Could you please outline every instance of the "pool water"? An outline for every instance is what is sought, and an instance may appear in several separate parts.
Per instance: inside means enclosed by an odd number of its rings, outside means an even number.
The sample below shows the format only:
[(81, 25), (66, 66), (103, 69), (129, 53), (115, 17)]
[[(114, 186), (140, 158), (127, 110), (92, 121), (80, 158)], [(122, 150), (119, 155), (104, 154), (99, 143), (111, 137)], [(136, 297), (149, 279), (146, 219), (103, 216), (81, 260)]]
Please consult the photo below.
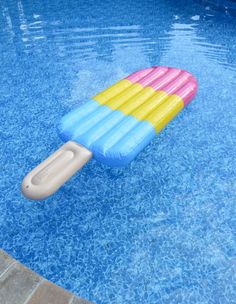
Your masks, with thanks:
[(195, 0), (207, 6), (207, 5), (215, 9), (220, 10), (226, 13), (231, 15), (236, 16), (236, 0)]
[[(236, 18), (189, 0), (127, 1), (25, 0), (1, 0), (0, 5), (0, 138), (1, 142), (0, 203), (0, 246), (22, 262), (54, 282), (78, 294), (99, 304), (144, 303), (152, 304), (187, 303), (236, 303), (236, 161), (236, 104), (235, 100), (236, 78)], [(28, 201), (21, 195), (20, 188), (22, 179), (26, 173), (62, 144), (57, 134), (57, 123), (63, 115), (106, 87), (136, 70), (154, 65), (166, 65), (189, 70), (199, 79), (199, 91), (197, 97), (126, 169), (112, 169), (93, 160), (78, 174), (69, 181), (53, 196), (45, 201), (38, 202)]]

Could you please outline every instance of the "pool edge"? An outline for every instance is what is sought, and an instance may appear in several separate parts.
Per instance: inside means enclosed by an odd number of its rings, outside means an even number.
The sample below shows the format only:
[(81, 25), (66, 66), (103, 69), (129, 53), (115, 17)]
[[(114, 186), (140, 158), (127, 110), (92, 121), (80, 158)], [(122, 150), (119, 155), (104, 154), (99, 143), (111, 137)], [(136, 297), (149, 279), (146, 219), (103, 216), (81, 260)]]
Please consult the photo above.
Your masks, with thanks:
[(7, 253), (4, 250), (0, 249), (0, 303), (11, 304), (36, 304), (47, 303), (49, 302), (53, 304), (92, 304), (92, 302), (78, 297), (72, 293), (43, 278), (43, 277), (34, 272), (13, 258)]

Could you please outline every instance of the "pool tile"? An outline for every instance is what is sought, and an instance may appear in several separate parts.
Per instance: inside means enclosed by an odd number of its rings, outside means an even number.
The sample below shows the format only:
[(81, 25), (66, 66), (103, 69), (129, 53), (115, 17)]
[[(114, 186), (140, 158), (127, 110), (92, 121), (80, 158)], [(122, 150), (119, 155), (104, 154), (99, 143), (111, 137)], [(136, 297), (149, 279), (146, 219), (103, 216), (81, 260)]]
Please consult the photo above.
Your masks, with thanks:
[(82, 299), (78, 298), (71, 293), (60, 287), (43, 278), (18, 262), (14, 259), (10, 257), (7, 253), (0, 249), (0, 304), (87, 304), (92, 303)]
[(42, 279), (42, 278), (25, 267), (17, 263), (11, 266), (0, 278), (0, 303), (5, 304), (19, 304), (24, 303), (29, 296), (37, 286)]
[(71, 294), (60, 287), (55, 285), (48, 281), (43, 281), (32, 296), (30, 300), (26, 303), (29, 304), (43, 304), (47, 303), (54, 304), (68, 304), (72, 296), (72, 294)]
[(0, 276), (3, 275), (3, 274), (7, 269), (14, 261), (11, 257), (2, 250), (0, 248)]
[(92, 304), (92, 303), (84, 299), (80, 298), (73, 298), (72, 302), (69, 304)]

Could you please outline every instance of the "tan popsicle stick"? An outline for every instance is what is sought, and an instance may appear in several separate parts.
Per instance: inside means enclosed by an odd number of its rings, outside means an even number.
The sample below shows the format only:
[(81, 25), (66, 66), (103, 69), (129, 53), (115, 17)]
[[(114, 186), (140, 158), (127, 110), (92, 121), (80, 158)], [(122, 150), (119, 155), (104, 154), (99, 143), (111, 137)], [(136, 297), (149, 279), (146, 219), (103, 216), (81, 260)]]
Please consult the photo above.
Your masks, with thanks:
[(69, 141), (60, 148), (30, 172), (27, 174), (22, 183), (22, 193), (28, 198), (34, 200), (40, 200), (46, 198), (55, 192), (71, 177), (87, 163), (91, 158), (93, 154), (89, 150), (75, 142)]

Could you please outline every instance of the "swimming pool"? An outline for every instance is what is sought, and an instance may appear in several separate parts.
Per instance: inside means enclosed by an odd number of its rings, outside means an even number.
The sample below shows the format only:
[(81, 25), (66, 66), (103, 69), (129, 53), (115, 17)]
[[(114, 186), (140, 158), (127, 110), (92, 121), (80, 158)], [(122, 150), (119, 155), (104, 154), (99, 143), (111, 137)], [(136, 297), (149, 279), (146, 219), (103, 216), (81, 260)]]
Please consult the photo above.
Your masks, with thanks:
[[(235, 152), (235, 137), (236, 38), (235, 34), (236, 18), (189, 1), (160, 0), (155, 4), (151, 1), (88, 1), (81, 4), (77, 1), (3, 0), (0, 5), (0, 53), (1, 75), (0, 81), (1, 113), (0, 135), (1, 141), (0, 223), (1, 227), (0, 242), (1, 247), (25, 264), (54, 282), (97, 303), (234, 303), (236, 296), (236, 269)], [(20, 194), (20, 186), (23, 176), (61, 144), (56, 132), (57, 123), (64, 114), (102, 89), (136, 70), (153, 65), (163, 65), (179, 67), (192, 72), (199, 80), (199, 91), (196, 99), (125, 169), (111, 169), (92, 160), (85, 168), (52, 197), (45, 201), (37, 202), (28, 201)]]

